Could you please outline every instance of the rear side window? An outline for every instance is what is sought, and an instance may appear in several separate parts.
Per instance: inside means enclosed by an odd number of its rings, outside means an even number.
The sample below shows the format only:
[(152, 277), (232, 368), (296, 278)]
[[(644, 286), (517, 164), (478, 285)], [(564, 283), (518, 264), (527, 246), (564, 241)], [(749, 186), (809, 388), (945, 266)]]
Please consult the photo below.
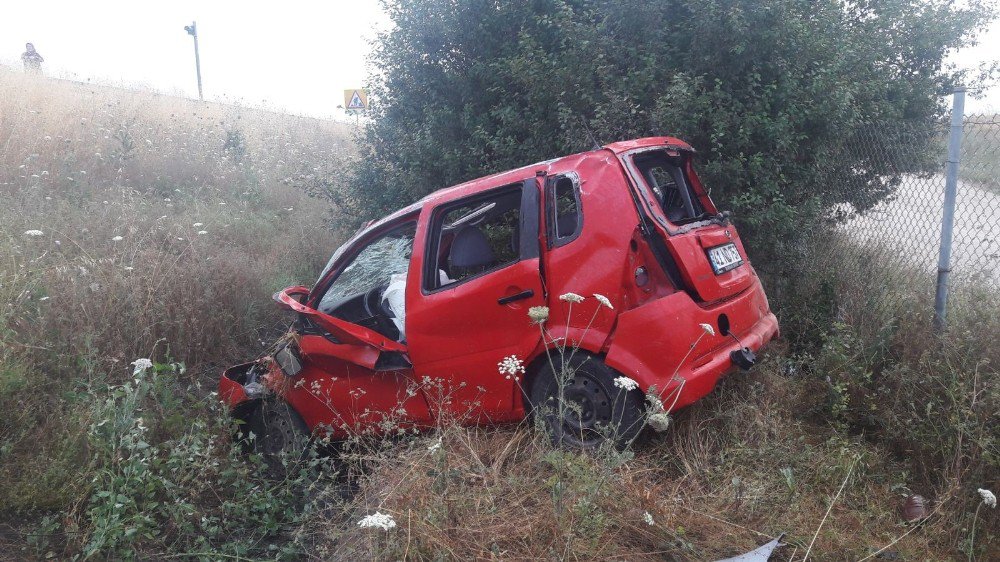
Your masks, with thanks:
[(547, 184), (546, 202), (547, 220), (547, 238), (549, 247), (557, 247), (570, 242), (578, 236), (582, 226), (582, 214), (579, 190), (579, 180), (574, 176), (555, 176), (548, 179)]
[(683, 156), (679, 154), (672, 154), (668, 151), (657, 150), (639, 154), (633, 157), (633, 162), (647, 187), (655, 196), (668, 220), (675, 224), (682, 224), (703, 218), (706, 212), (689, 184), (683, 169)]
[(522, 188), (521, 183), (502, 188), (487, 195), (464, 200), (447, 207), (438, 212), (434, 220), (427, 262), (428, 267), (424, 274), (426, 290), (436, 290), (500, 269), (518, 261), (520, 253), (520, 237)]

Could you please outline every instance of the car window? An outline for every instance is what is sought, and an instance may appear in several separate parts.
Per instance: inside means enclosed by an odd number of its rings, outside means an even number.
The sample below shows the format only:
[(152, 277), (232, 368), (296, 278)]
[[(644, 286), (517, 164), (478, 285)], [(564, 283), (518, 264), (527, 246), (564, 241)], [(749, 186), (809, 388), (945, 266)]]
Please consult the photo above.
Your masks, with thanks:
[(676, 224), (680, 224), (700, 218), (705, 212), (700, 202), (687, 182), (682, 166), (682, 158), (661, 150), (640, 153), (634, 157), (633, 161), (646, 185), (655, 196), (668, 220)]
[(362, 248), (340, 272), (328, 287), (319, 304), (319, 310), (327, 314), (340, 303), (349, 298), (366, 293), (372, 289), (388, 285), (392, 275), (405, 273), (408, 269), (416, 227), (415, 223), (409, 223), (372, 241)]
[(502, 189), (489, 195), (472, 198), (447, 206), (437, 214), (430, 239), (433, 243), (427, 255), (435, 257), (427, 262), (434, 265), (425, 272), (425, 289), (432, 290), (457, 283), (515, 262), (519, 256), (519, 230), (521, 218), (521, 184)]
[(548, 231), (549, 246), (558, 246), (572, 241), (578, 233), (581, 227), (582, 219), (579, 196), (579, 184), (572, 176), (557, 176), (549, 180), (547, 193)]

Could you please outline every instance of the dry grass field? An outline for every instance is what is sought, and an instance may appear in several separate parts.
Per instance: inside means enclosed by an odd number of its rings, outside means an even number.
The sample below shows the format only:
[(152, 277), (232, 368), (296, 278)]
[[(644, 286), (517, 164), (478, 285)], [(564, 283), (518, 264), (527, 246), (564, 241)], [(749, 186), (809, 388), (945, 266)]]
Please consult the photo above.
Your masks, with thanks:
[[(956, 327), (946, 339), (931, 336), (924, 297), (905, 294), (892, 309), (873, 308), (862, 290), (893, 291), (891, 279), (872, 270), (843, 276), (844, 263), (866, 263), (863, 254), (846, 260), (843, 246), (831, 246), (789, 294), (778, 295), (786, 337), (813, 333), (823, 343), (807, 354), (779, 341), (753, 373), (731, 377), (709, 398), (676, 416), (670, 429), (628, 452), (585, 455), (556, 449), (528, 425), (477, 429), (444, 422), (435, 433), (375, 442), (358, 437), (328, 456), (308, 458), (280, 481), (267, 476), (260, 459), (241, 454), (230, 440), (231, 428), (212, 394), (220, 367), (256, 356), (289, 322), (270, 302), (271, 292), (293, 283), (310, 284), (344, 233), (335, 207), (302, 191), (318, 177), (333, 187), (353, 155), (348, 125), (138, 92), (38, 78), (0, 68), (0, 482), (0, 558), (27, 559), (357, 560), (362, 559), (712, 560), (740, 554), (786, 532), (774, 560), (839, 560), (878, 559), (925, 560), (1000, 558), (997, 510), (982, 505), (977, 488), (998, 489), (998, 404), (996, 295), (984, 294), (952, 320)], [(928, 516), (910, 524), (901, 515), (902, 500), (914, 492), (928, 498)], [(358, 527), (359, 520), (376, 512), (391, 515), (397, 526), (387, 531)], [(131, 362), (149, 357), (155, 366), (137, 374)]]

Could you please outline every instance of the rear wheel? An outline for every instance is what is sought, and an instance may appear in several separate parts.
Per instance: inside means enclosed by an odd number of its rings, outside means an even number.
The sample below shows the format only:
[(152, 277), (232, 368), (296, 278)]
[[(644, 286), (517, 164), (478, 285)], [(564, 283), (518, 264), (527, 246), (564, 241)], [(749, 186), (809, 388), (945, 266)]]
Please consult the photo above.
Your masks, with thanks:
[(285, 401), (275, 398), (265, 399), (247, 421), (247, 430), (253, 434), (252, 442), (253, 450), (262, 455), (269, 468), (279, 474), (284, 472), (285, 461), (292, 462), (302, 460), (309, 444), (309, 433), (306, 425), (297, 412)]
[(643, 394), (638, 390), (626, 390), (615, 385), (615, 379), (621, 375), (609, 367), (598, 357), (578, 352), (563, 367), (560, 358), (552, 357), (554, 365), (546, 363), (533, 382), (529, 394), (533, 413), (541, 419), (556, 444), (583, 449), (595, 449), (607, 441), (618, 448), (624, 448), (638, 437), (644, 425)]

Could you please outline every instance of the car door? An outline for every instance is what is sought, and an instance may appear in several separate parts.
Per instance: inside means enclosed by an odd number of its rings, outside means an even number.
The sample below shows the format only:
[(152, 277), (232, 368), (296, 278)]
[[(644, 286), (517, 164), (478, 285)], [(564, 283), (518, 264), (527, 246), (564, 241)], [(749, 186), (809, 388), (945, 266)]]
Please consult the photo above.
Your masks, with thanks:
[(292, 287), (275, 294), (275, 301), (299, 315), (292, 336), (274, 357), (283, 372), (291, 378), (282, 396), (303, 416), (310, 429), (326, 426), (333, 435), (341, 437), (356, 431), (379, 430), (384, 426), (404, 427), (426, 424), (431, 418), (427, 404), (413, 373), (402, 336), (386, 316), (390, 312), (381, 300), (387, 286), (398, 276), (403, 281), (412, 262), (411, 256), (417, 216), (410, 216), (362, 234), (338, 252), (311, 293), (306, 287)]
[(540, 330), (529, 321), (528, 308), (545, 304), (539, 263), (539, 233), (540, 187), (535, 177), (438, 204), (417, 234), (417, 245), (423, 248), (419, 267), (411, 268), (408, 286), (406, 328), (408, 352), (418, 378), (428, 377), (436, 396), (427, 395), (438, 415), (453, 415), (466, 422), (512, 419), (521, 414), (514, 411), (517, 381), (498, 373), (498, 363), (512, 354), (523, 360), (536, 350), (541, 340)]

